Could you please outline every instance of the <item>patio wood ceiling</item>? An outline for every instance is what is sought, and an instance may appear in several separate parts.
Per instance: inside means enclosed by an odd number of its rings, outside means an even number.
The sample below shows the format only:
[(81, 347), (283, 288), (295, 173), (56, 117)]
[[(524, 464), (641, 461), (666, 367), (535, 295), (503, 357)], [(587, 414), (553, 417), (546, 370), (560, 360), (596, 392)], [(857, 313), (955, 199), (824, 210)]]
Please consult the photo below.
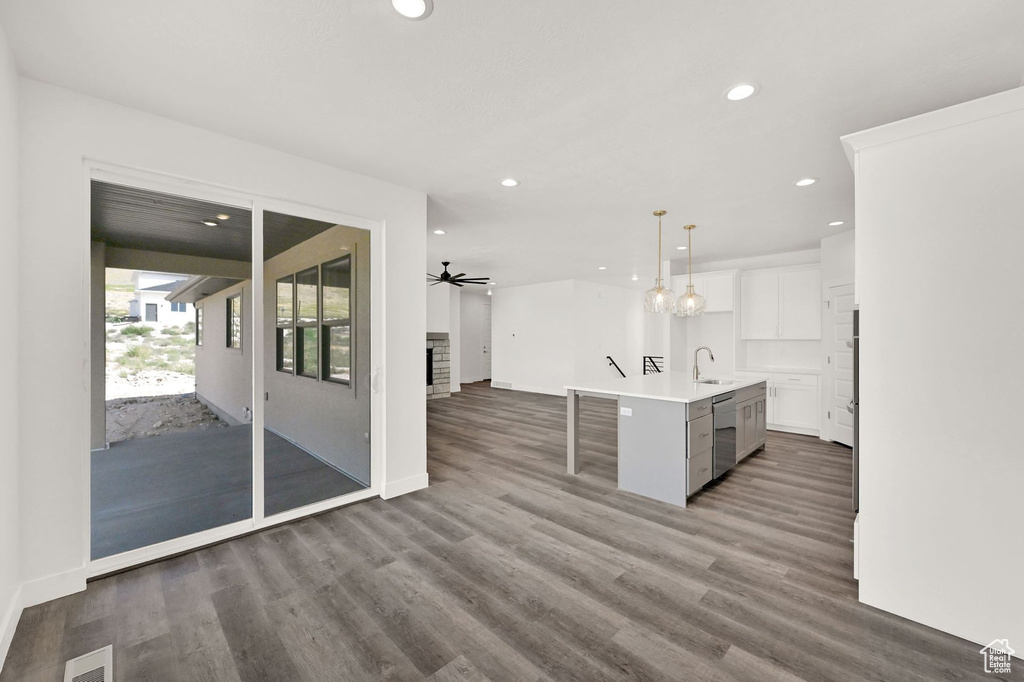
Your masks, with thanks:
[[(248, 210), (142, 189), (94, 181), (91, 190), (91, 238), (113, 247), (247, 262), (251, 260), (252, 213)], [(269, 259), (330, 228), (334, 224), (275, 213), (267, 212), (264, 217), (264, 259)], [(220, 223), (215, 227), (204, 225), (202, 220), (213, 220)], [(229, 220), (217, 220), (219, 214), (230, 215)]]

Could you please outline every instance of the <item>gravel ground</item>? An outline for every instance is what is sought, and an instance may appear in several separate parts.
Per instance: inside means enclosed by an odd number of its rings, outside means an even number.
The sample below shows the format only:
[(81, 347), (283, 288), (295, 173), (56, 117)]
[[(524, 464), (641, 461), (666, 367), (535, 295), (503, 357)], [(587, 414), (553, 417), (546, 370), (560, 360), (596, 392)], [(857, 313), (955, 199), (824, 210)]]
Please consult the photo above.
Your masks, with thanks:
[(147, 397), (132, 397), (106, 401), (107, 441), (112, 443), (136, 438), (170, 433), (226, 427), (227, 425), (195, 398), (194, 394)]

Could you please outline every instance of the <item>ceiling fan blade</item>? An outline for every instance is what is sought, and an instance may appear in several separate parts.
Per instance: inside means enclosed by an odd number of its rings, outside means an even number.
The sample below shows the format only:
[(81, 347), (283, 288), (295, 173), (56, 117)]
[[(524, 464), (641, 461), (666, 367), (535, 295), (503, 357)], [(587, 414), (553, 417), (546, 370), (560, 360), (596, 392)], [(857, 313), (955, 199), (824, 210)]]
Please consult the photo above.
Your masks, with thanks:
[(460, 274), (452, 275), (452, 279), (456, 279), (464, 277), (466, 273), (458, 273)]
[(451, 284), (458, 287), (463, 287), (463, 283), (462, 285), (461, 283), (452, 281)]
[(427, 276), (437, 279), (439, 279), (439, 276), (431, 273), (427, 273), (426, 272)]
[(468, 282), (472, 282), (483, 283), (488, 281), (488, 278), (484, 277), (479, 278), (461, 278), (457, 281)]
[(460, 282), (464, 284), (481, 285), (486, 285), (486, 282), (480, 281), (476, 281), (460, 280)]
[(434, 286), (438, 284), (443, 283), (439, 280), (430, 284), (430, 286)]

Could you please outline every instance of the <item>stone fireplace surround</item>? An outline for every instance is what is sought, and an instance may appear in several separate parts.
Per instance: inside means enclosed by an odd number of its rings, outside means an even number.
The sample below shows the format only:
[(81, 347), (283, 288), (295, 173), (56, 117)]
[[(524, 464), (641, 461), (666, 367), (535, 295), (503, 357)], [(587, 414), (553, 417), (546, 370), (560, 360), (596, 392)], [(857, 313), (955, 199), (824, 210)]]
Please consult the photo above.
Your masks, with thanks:
[(450, 344), (449, 333), (427, 333), (427, 348), (433, 351), (433, 364), (432, 383), (427, 385), (426, 389), (427, 399), (450, 397)]

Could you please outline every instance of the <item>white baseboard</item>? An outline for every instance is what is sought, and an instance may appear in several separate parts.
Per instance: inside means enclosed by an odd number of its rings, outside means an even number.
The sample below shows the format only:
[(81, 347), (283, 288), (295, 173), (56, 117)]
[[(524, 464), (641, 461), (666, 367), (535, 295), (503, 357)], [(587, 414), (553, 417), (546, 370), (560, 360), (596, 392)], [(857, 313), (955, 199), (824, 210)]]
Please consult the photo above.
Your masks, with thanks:
[(21, 603), (23, 608), (27, 608), (58, 598), (85, 590), (88, 573), (87, 567), (83, 565), (74, 569), (24, 583), (21, 587)]
[(23, 610), (22, 601), (22, 589), (19, 585), (13, 595), (0, 623), (0, 671), (2, 671), (15, 631)]
[(770, 431), (776, 431), (801, 435), (820, 437), (820, 430), (798, 427), (781, 426), (777, 425), (769, 424), (765, 428)]
[(380, 495), (382, 499), (389, 499), (428, 487), (429, 483), (428, 474), (424, 473), (405, 478), (400, 480), (384, 484), (383, 489)]

